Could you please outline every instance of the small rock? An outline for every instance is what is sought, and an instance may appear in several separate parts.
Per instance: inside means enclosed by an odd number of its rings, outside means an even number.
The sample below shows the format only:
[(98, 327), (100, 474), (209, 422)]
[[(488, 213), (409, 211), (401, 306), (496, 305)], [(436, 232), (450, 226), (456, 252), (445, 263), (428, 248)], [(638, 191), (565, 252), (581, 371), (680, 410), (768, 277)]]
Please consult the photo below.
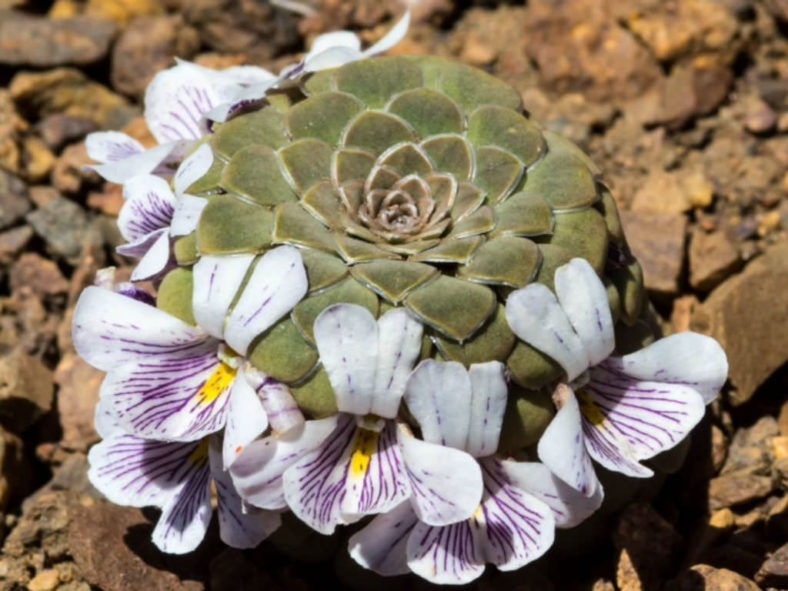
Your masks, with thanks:
[(52, 372), (37, 359), (19, 350), (15, 350), (10, 354), (0, 357), (0, 423), (6, 428), (15, 433), (22, 433), (40, 417), (51, 409), (53, 400), (54, 386)]
[(459, 57), (461, 61), (465, 62), (478, 67), (488, 64), (496, 58), (497, 52), (493, 47), (482, 40), (477, 33), (472, 32), (465, 37), (462, 51)]
[(788, 332), (784, 329), (788, 324), (788, 292), (785, 288), (788, 283), (788, 244), (779, 244), (772, 247), (748, 265), (743, 272), (729, 279), (715, 289), (709, 297), (698, 309), (692, 319), (693, 330), (711, 335), (719, 341), (725, 350), (729, 361), (729, 378), (737, 391), (730, 396), (733, 404), (740, 404), (748, 400), (759, 386), (788, 359)]
[(122, 185), (114, 183), (105, 183), (102, 191), (98, 192), (96, 191), (89, 193), (87, 201), (88, 206), (109, 215), (117, 216), (124, 202), (122, 192), (123, 188)]
[(0, 230), (8, 228), (21, 221), (31, 208), (31, 204), (28, 198), (28, 188), (22, 180), (10, 173), (0, 169)]
[(763, 498), (773, 491), (776, 485), (771, 477), (755, 475), (748, 470), (724, 474), (709, 481), (709, 506), (711, 510), (715, 510)]
[(40, 572), (28, 583), (27, 587), (28, 591), (54, 591), (59, 584), (59, 575), (56, 569), (47, 569)]
[(43, 182), (48, 176), (55, 162), (55, 156), (43, 140), (36, 136), (29, 136), (24, 139), (22, 155), (24, 175), (29, 183)]
[(707, 208), (713, 203), (714, 187), (702, 172), (697, 172), (690, 174), (683, 178), (683, 189), (691, 206), (695, 208)]
[(599, 579), (594, 582), (591, 591), (616, 591), (615, 587), (612, 582), (606, 579)]
[(4, 265), (9, 265), (12, 259), (20, 253), (27, 245), (34, 234), (33, 229), (29, 226), (25, 225), (4, 232), (0, 232), (0, 263)]
[(709, 114), (717, 108), (727, 96), (733, 80), (733, 74), (729, 68), (716, 65), (699, 63), (686, 66), (677, 66), (664, 81), (654, 95), (653, 112), (641, 115), (645, 123), (665, 125), (672, 129), (680, 128), (693, 119)]
[(784, 588), (788, 587), (788, 543), (780, 548), (765, 561), (761, 568), (755, 576), (755, 580), (760, 584), (766, 587), (771, 587)]
[(10, 84), (10, 92), (18, 107), (31, 120), (39, 120), (54, 114), (64, 114), (89, 120), (101, 129), (119, 129), (138, 113), (138, 108), (130, 106), (126, 99), (98, 83), (90, 80), (81, 71), (71, 68), (59, 68), (43, 72), (20, 72), (13, 77)]
[(782, 404), (778, 417), (777, 421), (779, 433), (784, 436), (788, 436), (788, 400)]
[(775, 436), (770, 439), (771, 449), (772, 454), (775, 459), (780, 460), (778, 459), (788, 458), (788, 436)]
[(25, 66), (48, 67), (70, 64), (89, 64), (97, 62), (106, 55), (116, 31), (115, 25), (109, 21), (90, 18), (49, 19), (10, 11), (3, 11), (0, 15), (0, 64), (11, 66)]
[(721, 470), (727, 458), (729, 445), (726, 437), (722, 430), (717, 425), (711, 425), (711, 456), (712, 464), (715, 473), (719, 473)]
[(28, 492), (31, 482), (31, 470), (23, 449), (23, 442), (19, 437), (7, 431), (0, 427), (0, 512), (4, 512), (10, 502), (22, 499)]
[(18, 145), (18, 135), (27, 128), (27, 122), (22, 119), (17, 112), (10, 93), (6, 88), (0, 88), (0, 169), (4, 169), (13, 173), (19, 173), (20, 169), (20, 153)]
[(99, 395), (99, 389), (105, 373), (91, 366), (75, 353), (69, 351), (60, 361), (55, 371), (54, 377), (55, 383), (59, 385), (58, 406), (60, 422), (63, 432), (61, 443), (63, 447), (79, 451), (87, 451), (90, 445), (99, 439), (94, 428), (94, 414)]
[(46, 259), (35, 253), (24, 253), (11, 269), (10, 276), (10, 284), (12, 292), (25, 286), (29, 288), (36, 294), (40, 296), (51, 296), (65, 293), (68, 289), (68, 283), (53, 260)]
[(716, 568), (703, 564), (699, 564), (692, 567), (666, 586), (666, 591), (761, 591), (758, 585), (751, 580), (731, 570), (723, 568)]
[(626, 549), (622, 549), (619, 554), (619, 557), (616, 569), (616, 581), (619, 591), (643, 591), (645, 587), (641, 579), (640, 574), (637, 568), (633, 563), (628, 551)]
[(85, 15), (97, 18), (111, 19), (120, 25), (124, 25), (131, 19), (137, 16), (162, 14), (164, 11), (164, 3), (159, 0), (88, 0), (85, 6)]
[(748, 106), (744, 124), (746, 130), (755, 134), (761, 134), (768, 133), (774, 130), (778, 120), (777, 114), (770, 108), (768, 104), (763, 101), (758, 101)]
[(634, 195), (631, 206), (632, 210), (639, 211), (649, 211), (664, 214), (679, 214), (689, 210), (692, 206), (686, 197), (682, 182), (677, 174), (660, 170), (655, 170), (644, 180), (640, 189)]
[(764, 3), (766, 7), (774, 17), (783, 21), (788, 21), (788, 0), (765, 0)]
[(84, 141), (67, 147), (56, 161), (52, 176), (52, 184), (59, 190), (65, 193), (74, 194), (79, 193), (84, 184), (98, 182), (98, 176), (94, 171), (84, 169), (85, 165), (94, 162), (88, 157)]
[(643, 268), (646, 288), (658, 295), (675, 295), (678, 291), (678, 281), (682, 268), (687, 221), (684, 215), (637, 211), (621, 211), (621, 218), (632, 252)]
[(689, 255), (690, 283), (693, 288), (702, 291), (709, 291), (733, 273), (740, 264), (740, 257), (738, 249), (727, 237), (724, 233), (719, 231), (710, 233), (696, 230), (691, 237), (689, 247)]
[(713, 513), (709, 519), (709, 525), (714, 528), (719, 529), (727, 529), (733, 527), (734, 523), (734, 513), (728, 508), (723, 508)]
[(699, 302), (696, 296), (691, 295), (677, 297), (673, 302), (673, 306), (670, 319), (673, 332), (683, 332), (689, 330), (691, 322), (692, 315)]
[(36, 207), (41, 208), (60, 197), (59, 191), (53, 187), (48, 185), (37, 185), (29, 187), (30, 200), (34, 203)]
[(111, 77), (113, 87), (124, 94), (141, 97), (152, 77), (158, 72), (172, 65), (175, 57), (190, 59), (199, 47), (199, 36), (193, 28), (184, 26), (182, 17), (177, 15), (169, 17), (139, 17), (134, 19), (120, 36), (113, 49)]
[(41, 122), (36, 125), (36, 129), (43, 140), (54, 151), (60, 151), (66, 144), (83, 139), (87, 134), (96, 130), (96, 123), (89, 119), (58, 113), (45, 117)]
[(95, 244), (98, 239), (92, 231), (86, 214), (78, 204), (62, 197), (58, 197), (28, 215), (27, 220), (39, 236), (45, 240), (49, 249), (54, 255), (72, 262), (77, 262), (85, 244)]
[(779, 433), (776, 421), (773, 417), (767, 415), (762, 417), (751, 426), (746, 428), (741, 428), (737, 430), (729, 446), (727, 459), (721, 473), (734, 472), (742, 470), (748, 470), (752, 473), (768, 474), (772, 458), (769, 441)]

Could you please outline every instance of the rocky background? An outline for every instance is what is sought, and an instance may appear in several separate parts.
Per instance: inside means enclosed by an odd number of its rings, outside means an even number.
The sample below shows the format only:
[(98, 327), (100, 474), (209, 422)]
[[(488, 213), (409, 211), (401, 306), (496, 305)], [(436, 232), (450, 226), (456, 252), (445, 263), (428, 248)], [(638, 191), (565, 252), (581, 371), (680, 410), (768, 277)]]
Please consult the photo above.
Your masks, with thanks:
[[(788, 243), (788, 0), (529, 0), (525, 2), (411, 0), (415, 23), (396, 52), (449, 55), (492, 72), (520, 90), (529, 112), (546, 126), (567, 135), (590, 152), (614, 187), (632, 247), (644, 266), (647, 286), (668, 332), (690, 328), (714, 335), (726, 348), (731, 363), (730, 384), (695, 435), (686, 465), (654, 496), (640, 499), (611, 520), (612, 533), (590, 551), (562, 553), (511, 575), (488, 570), (479, 589), (634, 591), (747, 591), (788, 588)], [(86, 452), (96, 438), (91, 419), (102, 375), (76, 357), (69, 337), (74, 301), (98, 268), (115, 264), (126, 275), (129, 262), (113, 254), (120, 237), (113, 223), (122, 201), (119, 190), (80, 168), (88, 161), (82, 138), (95, 129), (121, 129), (150, 144), (139, 105), (148, 79), (178, 56), (218, 68), (250, 62), (278, 70), (320, 33), (342, 27), (362, 31), (366, 41), (375, 41), (403, 9), (399, 0), (103, 0), (0, 0), (0, 547), (0, 591), (77, 591), (314, 589), (334, 581), (359, 588), (395, 588), (404, 584), (365, 577), (327, 540), (293, 529), (251, 552), (223, 548), (214, 529), (195, 556), (163, 556), (148, 542), (155, 513), (110, 505), (86, 481)]]

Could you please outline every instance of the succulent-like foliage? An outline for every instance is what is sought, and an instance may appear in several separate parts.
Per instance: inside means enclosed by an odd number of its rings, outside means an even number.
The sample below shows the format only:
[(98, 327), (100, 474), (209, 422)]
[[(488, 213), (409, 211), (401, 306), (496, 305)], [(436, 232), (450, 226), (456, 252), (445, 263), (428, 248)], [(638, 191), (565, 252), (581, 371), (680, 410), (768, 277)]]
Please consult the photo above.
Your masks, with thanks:
[(195, 233), (176, 241), (175, 256), (183, 267), (166, 278), (158, 302), (187, 320), (190, 316), (189, 266), (202, 256), (262, 253), (277, 244), (298, 246), (310, 280), (308, 294), (287, 316), (253, 342), (249, 355), (253, 364), (272, 377), (288, 384), (302, 409), (318, 418), (335, 412), (332, 389), (318, 359), (313, 330), (314, 319), (329, 305), (340, 303), (360, 304), (377, 317), (392, 307), (405, 306), (427, 327), (421, 355), (471, 364), (494, 360), (505, 363), (518, 387), (511, 391), (503, 439), (511, 446), (532, 443), (551, 416), (550, 405), (531, 391), (555, 380), (562, 373), (561, 365), (515, 337), (505, 318), (504, 303), (509, 293), (534, 281), (552, 286), (555, 269), (575, 257), (584, 257), (605, 280), (617, 330), (631, 333), (644, 307), (641, 271), (628, 253), (613, 199), (589, 159), (573, 143), (542, 129), (525, 115), (517, 91), (478, 69), (435, 57), (381, 57), (351, 63), (310, 76), (298, 89), (271, 92), (265, 105), (217, 125), (207, 141), (215, 155), (211, 170), (188, 190), (209, 200)]

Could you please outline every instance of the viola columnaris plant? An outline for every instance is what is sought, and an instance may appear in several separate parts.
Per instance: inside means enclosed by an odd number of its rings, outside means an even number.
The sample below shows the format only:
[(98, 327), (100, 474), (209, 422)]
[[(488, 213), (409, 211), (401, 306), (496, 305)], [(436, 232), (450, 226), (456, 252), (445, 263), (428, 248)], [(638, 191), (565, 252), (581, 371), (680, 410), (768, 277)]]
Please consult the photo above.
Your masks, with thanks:
[(614, 201), (594, 164), (573, 143), (541, 128), (524, 114), (518, 92), (480, 70), (432, 56), (375, 57), (405, 35), (407, 14), (379, 43), (363, 51), (356, 36), (345, 31), (318, 37), (306, 57), (276, 75), (252, 66), (216, 71), (183, 62), (154, 78), (146, 95), (145, 118), (158, 145), (148, 149), (117, 131), (92, 134), (87, 143), (97, 171), (109, 181), (123, 183), (122, 253), (141, 258), (131, 278), (152, 280), (156, 299), (127, 284), (115, 287), (105, 278), (82, 294), (74, 315), (74, 345), (87, 361), (106, 372), (95, 421), (103, 441), (90, 450), (90, 479), (112, 502), (162, 508), (152, 541), (165, 552), (186, 553), (200, 545), (212, 517), (210, 488), (215, 486), (220, 537), (230, 546), (252, 548), (282, 525), (281, 513), (290, 512), (319, 533), (333, 536), (338, 526), (361, 522), (349, 542), (349, 553), (361, 566), (387, 576), (412, 572), (434, 583), (463, 584), (480, 576), (488, 563), (502, 570), (518, 569), (549, 551), (556, 528), (572, 528), (599, 509), (605, 493), (596, 473), (600, 467), (640, 479), (657, 468), (643, 463), (684, 440), (727, 378), (726, 358), (716, 341), (690, 332), (656, 340), (639, 267), (627, 246)]

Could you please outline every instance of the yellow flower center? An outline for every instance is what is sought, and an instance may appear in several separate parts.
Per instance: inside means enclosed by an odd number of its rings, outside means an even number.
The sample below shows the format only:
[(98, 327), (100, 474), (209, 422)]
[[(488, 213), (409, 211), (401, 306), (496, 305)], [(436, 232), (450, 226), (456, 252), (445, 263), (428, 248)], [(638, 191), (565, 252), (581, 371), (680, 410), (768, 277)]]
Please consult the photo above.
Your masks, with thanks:
[(377, 440), (379, 435), (377, 432), (362, 428), (357, 428), (352, 445), (353, 450), (350, 468), (353, 476), (361, 476), (367, 471), (371, 457), (376, 449)]
[(232, 367), (224, 361), (220, 361), (214, 370), (195, 395), (198, 404), (209, 404), (215, 400), (232, 382), (237, 372), (237, 368)]
[(593, 401), (590, 395), (585, 390), (581, 389), (576, 392), (581, 412), (589, 422), (590, 422), (594, 425), (600, 425), (605, 421), (605, 417), (597, 405)]

